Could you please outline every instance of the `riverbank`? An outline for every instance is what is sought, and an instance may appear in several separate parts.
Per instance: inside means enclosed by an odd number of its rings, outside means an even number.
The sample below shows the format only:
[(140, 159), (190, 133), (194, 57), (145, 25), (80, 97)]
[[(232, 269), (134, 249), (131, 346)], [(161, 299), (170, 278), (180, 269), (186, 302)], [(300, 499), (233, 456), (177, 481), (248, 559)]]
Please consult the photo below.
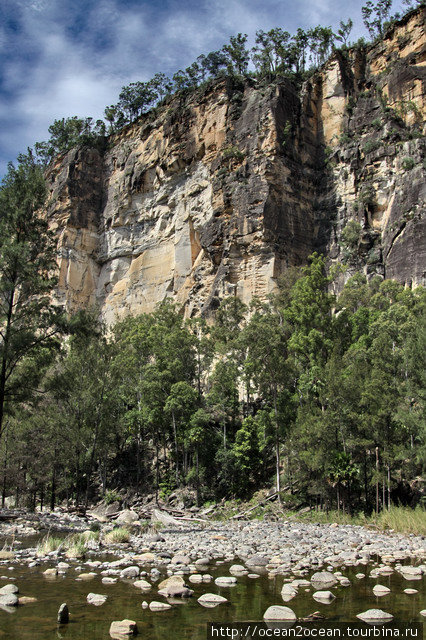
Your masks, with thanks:
[[(148, 526), (138, 521), (126, 525), (116, 521), (134, 518), (131, 511), (123, 511), (111, 522), (102, 522), (89, 515), (62, 514), (44, 515), (39, 525), (60, 524), (59, 532), (40, 528), (36, 535), (26, 536), (19, 532), (38, 529), (17, 518), (14, 522), (14, 533), (5, 534), (5, 524), (0, 524), (0, 534), (5, 542), (0, 557), (0, 585), (16, 585), (15, 606), (0, 607), (0, 630), (12, 637), (49, 639), (59, 606), (66, 601), (72, 614), (71, 638), (106, 638), (111, 622), (125, 618), (134, 619), (146, 639), (203, 638), (208, 621), (260, 620), (269, 607), (289, 606), (300, 621), (308, 618), (315, 611), (328, 620), (354, 620), (362, 610), (381, 607), (400, 620), (420, 621), (425, 614), (426, 537), (374, 530), (359, 525), (303, 522), (291, 520), (272, 521), (242, 520), (200, 522), (187, 520), (160, 527), (157, 521)], [(385, 601), (372, 588), (377, 586), (384, 588)], [(177, 625), (172, 634), (167, 630), (168, 624)], [(180, 627), (182, 634), (176, 637), (175, 629)]]

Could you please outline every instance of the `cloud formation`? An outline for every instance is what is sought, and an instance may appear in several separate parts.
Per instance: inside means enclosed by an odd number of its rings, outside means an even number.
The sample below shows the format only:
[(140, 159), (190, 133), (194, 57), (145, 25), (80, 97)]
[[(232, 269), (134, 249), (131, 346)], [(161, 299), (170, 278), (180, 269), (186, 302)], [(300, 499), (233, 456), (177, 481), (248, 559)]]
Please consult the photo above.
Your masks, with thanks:
[(293, 33), (299, 27), (308, 28), (317, 24), (337, 26), (340, 19), (346, 20), (350, 15), (355, 22), (354, 39), (362, 34), (361, 8), (363, 0), (348, 0), (344, 7), (336, 0), (262, 0), (159, 0), (2, 0), (0, 11), (0, 53), (2, 60), (0, 75), (0, 174), (4, 174), (6, 163), (35, 142), (48, 138), (47, 128), (55, 119), (74, 115), (101, 117), (105, 106), (116, 101), (121, 86), (136, 80), (147, 80), (159, 70), (171, 75), (178, 69), (186, 67), (201, 53), (220, 48), (232, 35), (240, 32), (247, 33), (252, 44), (257, 29), (269, 29), (278, 25)]

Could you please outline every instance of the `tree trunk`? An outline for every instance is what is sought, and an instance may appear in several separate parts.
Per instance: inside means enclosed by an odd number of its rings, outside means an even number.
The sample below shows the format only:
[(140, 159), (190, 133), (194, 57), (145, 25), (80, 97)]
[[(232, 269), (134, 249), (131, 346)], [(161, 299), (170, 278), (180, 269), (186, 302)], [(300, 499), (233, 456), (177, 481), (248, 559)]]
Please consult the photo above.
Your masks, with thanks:
[(200, 493), (199, 472), (199, 455), (198, 446), (197, 444), (196, 453), (196, 494), (197, 506), (200, 506)]
[[(8, 303), (7, 316), (4, 331), (3, 345), (0, 375), (0, 441), (2, 436), (3, 431), (4, 409), (6, 394), (7, 370), (8, 355), (10, 340), (11, 322), (12, 318), (15, 294), (15, 288), (13, 288), (10, 293), (10, 297)], [(12, 281), (16, 281), (16, 272), (12, 276)]]
[(51, 498), (50, 503), (50, 511), (54, 511), (56, 499), (56, 469), (55, 464), (52, 469), (51, 484), (51, 490), (50, 494)]
[(281, 502), (280, 489), (281, 491), (280, 480), (280, 455), (279, 444), (280, 446), (279, 439), (279, 425), (278, 416), (277, 403), (276, 390), (274, 390), (274, 394), (273, 398), (274, 402), (275, 424), (275, 447), (276, 469), (276, 487), (278, 495), (278, 501)]
[(175, 474), (176, 486), (178, 487), (179, 474), (178, 471), (178, 449), (177, 432), (175, 416), (174, 411), (172, 411), (172, 415), (173, 431), (174, 434), (175, 452), (176, 459), (175, 464)]
[(378, 515), (379, 511), (379, 479), (378, 475), (379, 471), (379, 449), (377, 446), (375, 450), (376, 454), (376, 515)]

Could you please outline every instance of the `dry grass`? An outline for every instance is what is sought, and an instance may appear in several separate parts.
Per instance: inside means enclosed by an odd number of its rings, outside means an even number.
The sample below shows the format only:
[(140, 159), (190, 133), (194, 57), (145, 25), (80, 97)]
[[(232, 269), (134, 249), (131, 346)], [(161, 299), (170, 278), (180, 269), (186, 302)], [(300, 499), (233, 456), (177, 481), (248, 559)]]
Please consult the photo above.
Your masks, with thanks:
[(105, 544), (115, 544), (128, 542), (130, 539), (130, 532), (126, 527), (121, 527), (112, 530), (105, 535), (103, 540)]
[(301, 514), (293, 512), (288, 512), (284, 515), (287, 519), (311, 522), (345, 524), (359, 525), (376, 527), (383, 530), (392, 530), (399, 533), (422, 535), (426, 535), (426, 510), (420, 506), (415, 509), (407, 507), (393, 507), (389, 510), (381, 511), (376, 518), (375, 514), (369, 517), (359, 514), (352, 516), (345, 513), (335, 511), (323, 512), (311, 511), (307, 513)]
[(415, 509), (407, 507), (393, 507), (388, 511), (384, 511), (379, 514), (377, 518), (373, 517), (369, 519), (382, 529), (391, 529), (400, 533), (412, 533), (418, 535), (426, 535), (426, 510), (420, 506)]

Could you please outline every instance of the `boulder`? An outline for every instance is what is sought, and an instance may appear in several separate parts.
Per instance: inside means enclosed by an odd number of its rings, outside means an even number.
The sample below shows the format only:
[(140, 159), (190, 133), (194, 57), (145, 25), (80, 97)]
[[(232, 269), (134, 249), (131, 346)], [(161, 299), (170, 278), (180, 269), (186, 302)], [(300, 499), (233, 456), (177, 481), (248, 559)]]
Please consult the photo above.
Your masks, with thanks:
[(18, 605), (19, 603), (18, 597), (16, 594), (12, 593), (8, 593), (0, 596), (0, 606), (13, 607)]
[(8, 584), (0, 588), (0, 595), (15, 594), (19, 593), (19, 588), (14, 584)]
[(163, 602), (153, 601), (149, 604), (149, 609), (152, 611), (159, 611), (166, 610), (171, 608), (171, 605)]
[(156, 562), (156, 556), (155, 554), (150, 552), (145, 553), (138, 555), (133, 556), (133, 561), (139, 564), (148, 564)]
[(393, 615), (378, 609), (370, 609), (355, 616), (365, 622), (374, 623), (383, 623), (389, 621), (393, 619)]
[(216, 594), (206, 593), (199, 597), (198, 600), (199, 603), (204, 605), (205, 604), (219, 604), (224, 603), (229, 601), (224, 597)]
[(248, 573), (247, 569), (242, 565), (235, 564), (230, 567), (229, 571), (231, 574), (240, 575), (244, 575)]
[(387, 587), (383, 585), (378, 584), (373, 587), (373, 593), (377, 596), (383, 596), (388, 594), (389, 592), (390, 594), (390, 588)]
[(175, 555), (171, 560), (172, 565), (173, 564), (177, 564), (188, 565), (191, 563), (191, 559), (187, 556), (183, 555)]
[(22, 596), (18, 598), (19, 602), (19, 605), (23, 605), (32, 603), (37, 602), (37, 598), (33, 597), (26, 596)]
[(107, 596), (105, 595), (93, 593), (89, 593), (86, 598), (89, 605), (90, 604), (96, 606), (100, 606), (105, 603), (106, 599), (107, 601)]
[(311, 580), (311, 584), (314, 586), (318, 586), (322, 588), (328, 588), (334, 586), (338, 583), (336, 576), (330, 572), (325, 571), (323, 572), (317, 572), (312, 575)]
[(193, 596), (193, 590), (190, 589), (184, 586), (170, 585), (166, 591), (166, 596), (173, 598), (187, 598)]
[(317, 601), (327, 603), (331, 603), (336, 597), (331, 591), (327, 590), (325, 591), (317, 591), (313, 594), (313, 598)]
[(67, 624), (69, 621), (69, 611), (68, 607), (66, 603), (63, 603), (59, 608), (57, 615), (57, 620), (58, 624)]
[(126, 579), (130, 579), (139, 576), (140, 570), (141, 569), (137, 566), (131, 566), (122, 570), (120, 574), (120, 577)]
[(135, 621), (125, 619), (121, 621), (113, 621), (110, 626), (109, 632), (111, 637), (118, 640), (126, 636), (137, 635), (137, 625)]
[(226, 587), (235, 586), (237, 582), (236, 578), (232, 576), (228, 576), (226, 577), (220, 577), (216, 578), (214, 582), (218, 586), (222, 587)]
[(180, 576), (176, 576), (174, 575), (162, 581), (158, 584), (158, 588), (159, 590), (163, 590), (163, 589), (167, 590), (169, 586), (185, 586), (185, 584), (184, 579)]
[(274, 605), (269, 607), (265, 612), (263, 617), (265, 621), (296, 621), (297, 617), (293, 610), (287, 607), (283, 606)]
[(247, 560), (246, 563), (247, 566), (265, 566), (269, 564), (269, 560), (267, 557), (259, 555), (254, 555)]
[(289, 584), (284, 584), (282, 588), (281, 593), (282, 599), (286, 602), (290, 600), (295, 597), (298, 593), (297, 589), (293, 586)]
[(147, 581), (143, 579), (139, 579), (141, 580), (136, 580), (133, 584), (133, 586), (142, 590), (147, 591), (151, 589), (152, 585)]
[(138, 520), (139, 520), (139, 517), (137, 513), (133, 511), (129, 510), (123, 510), (116, 519), (115, 522), (119, 524), (132, 524)]
[(203, 581), (203, 576), (200, 574), (194, 574), (189, 576), (189, 582), (196, 584), (204, 582)]
[(422, 577), (423, 572), (421, 567), (406, 566), (402, 566), (400, 570), (401, 573), (404, 578), (408, 580), (420, 580)]

